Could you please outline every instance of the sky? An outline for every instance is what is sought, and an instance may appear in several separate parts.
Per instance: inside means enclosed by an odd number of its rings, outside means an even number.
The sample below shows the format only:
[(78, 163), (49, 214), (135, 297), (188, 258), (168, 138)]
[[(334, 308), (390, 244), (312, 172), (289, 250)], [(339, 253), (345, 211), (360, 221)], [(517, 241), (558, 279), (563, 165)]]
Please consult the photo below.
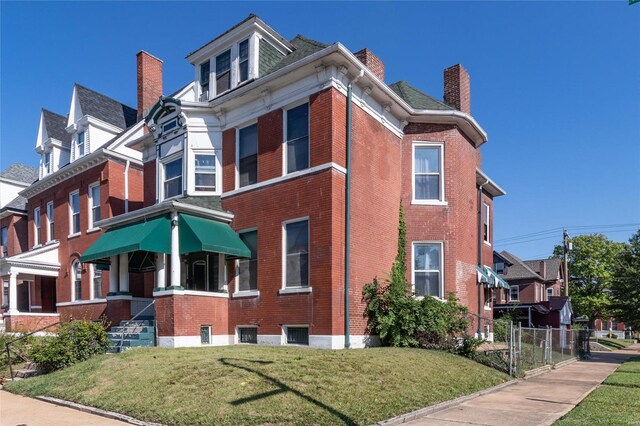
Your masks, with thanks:
[(442, 100), (443, 69), (461, 62), (471, 76), (472, 114), (490, 136), (483, 148), (483, 170), (508, 193), (494, 201), (494, 248), (511, 252), (524, 259), (546, 258), (561, 239), (564, 226), (571, 236), (601, 231), (615, 241), (626, 241), (640, 226), (640, 22), (640, 3), (630, 6), (626, 0), (599, 2), (245, 2), (0, 2), (0, 169), (18, 161), (37, 167), (38, 157), (34, 150), (41, 107), (66, 115), (70, 106), (73, 84), (77, 82), (134, 107), (136, 103), (135, 54), (142, 49), (164, 60), (164, 90), (167, 95), (188, 83), (195, 75), (185, 56), (254, 12), (288, 40), (299, 34), (328, 44), (338, 41), (354, 52), (367, 46), (385, 63), (387, 85), (401, 79)]

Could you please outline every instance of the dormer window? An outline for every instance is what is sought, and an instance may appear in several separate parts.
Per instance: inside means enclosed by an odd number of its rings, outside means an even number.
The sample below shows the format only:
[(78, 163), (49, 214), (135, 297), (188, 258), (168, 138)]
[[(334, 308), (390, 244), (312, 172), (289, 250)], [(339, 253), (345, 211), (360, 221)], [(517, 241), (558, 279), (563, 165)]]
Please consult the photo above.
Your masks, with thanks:
[(78, 133), (77, 138), (77, 149), (78, 157), (81, 157), (85, 155), (85, 131), (83, 131)]
[(239, 80), (238, 78), (239, 83), (243, 82), (248, 80), (249, 72), (249, 40), (245, 40), (239, 44)]
[(216, 94), (220, 94), (230, 89), (231, 87), (231, 74), (230, 70), (231, 62), (231, 51), (230, 49), (219, 55), (216, 58)]
[(210, 71), (210, 61), (208, 60), (200, 65), (200, 91), (201, 95), (199, 101), (207, 101), (209, 98), (209, 93)]
[(43, 167), (43, 171), (45, 175), (50, 174), (51, 172), (51, 152), (46, 152), (45, 154), (44, 152)]

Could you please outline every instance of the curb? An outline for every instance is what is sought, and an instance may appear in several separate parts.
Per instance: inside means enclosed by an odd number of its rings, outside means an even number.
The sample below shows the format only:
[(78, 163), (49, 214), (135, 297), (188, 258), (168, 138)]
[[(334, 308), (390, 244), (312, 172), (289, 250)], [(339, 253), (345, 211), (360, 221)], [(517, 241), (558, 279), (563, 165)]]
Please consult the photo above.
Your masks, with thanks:
[(475, 393), (426, 407), (385, 420), (377, 422), (373, 425), (382, 426), (393, 426), (406, 423), (408, 422), (435, 412), (440, 411), (473, 399), (483, 395), (488, 394), (517, 383), (519, 380), (515, 379), (477, 392)]
[(139, 426), (162, 426), (160, 423), (145, 422), (123, 414), (118, 413), (87, 406), (80, 404), (56, 398), (43, 396), (36, 396), (35, 399), (53, 404), (62, 406), (74, 409), (91, 414), (120, 421)]

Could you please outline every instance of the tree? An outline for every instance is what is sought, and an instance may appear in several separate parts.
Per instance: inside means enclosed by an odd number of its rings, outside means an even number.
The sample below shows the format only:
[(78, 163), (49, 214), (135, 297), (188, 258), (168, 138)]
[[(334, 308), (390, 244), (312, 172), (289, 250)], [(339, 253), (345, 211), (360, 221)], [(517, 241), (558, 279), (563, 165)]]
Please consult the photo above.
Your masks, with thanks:
[(611, 306), (613, 315), (616, 319), (625, 323), (625, 326), (629, 326), (635, 330), (640, 329), (640, 230), (638, 230), (630, 239), (623, 249), (616, 270), (616, 274), (611, 284), (611, 297), (612, 301)]
[[(576, 316), (589, 316), (589, 325), (592, 329), (596, 318), (609, 318), (611, 314), (611, 285), (616, 274), (616, 268), (625, 243), (617, 243), (610, 240), (603, 234), (579, 235), (572, 238), (573, 249), (569, 253), (569, 293)], [(563, 245), (557, 245), (554, 249), (554, 256), (563, 256)]]

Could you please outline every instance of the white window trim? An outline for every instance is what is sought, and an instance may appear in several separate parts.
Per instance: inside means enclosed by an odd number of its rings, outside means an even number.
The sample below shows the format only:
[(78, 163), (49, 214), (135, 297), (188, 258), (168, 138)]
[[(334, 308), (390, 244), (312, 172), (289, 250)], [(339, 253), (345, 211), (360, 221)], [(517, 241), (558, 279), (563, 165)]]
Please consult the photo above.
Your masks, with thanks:
[[(239, 259), (236, 259), (234, 263), (235, 272), (234, 279), (234, 289), (233, 296), (234, 298), (249, 297), (255, 297), (260, 295), (260, 291), (258, 289), (254, 290), (239, 290), (239, 286), (240, 282), (239, 277)], [(258, 227), (252, 227), (237, 231), (238, 236), (243, 233), (249, 232), (258, 231)]]
[[(281, 326), (282, 334), (281, 336), (282, 340), (282, 345), (305, 347), (311, 346), (310, 345), (310, 337), (311, 337), (309, 324), (284, 324)], [(291, 344), (287, 342), (287, 338), (288, 330), (289, 327), (296, 328), (307, 328), (308, 332), (309, 344), (305, 345)]]
[[(71, 302), (82, 301), (86, 299), (77, 299), (76, 294), (75, 283), (76, 277), (75, 264), (79, 265), (80, 269), (80, 275), (82, 278), (82, 265), (78, 259), (77, 259), (71, 262)], [(82, 279), (81, 277), (80, 284), (82, 287)]]
[[(190, 195), (204, 196), (215, 195), (221, 195), (222, 175), (222, 165), (220, 159), (221, 155), (219, 154), (221, 150), (214, 148), (194, 148), (189, 150), (189, 165), (191, 165), (188, 170), (189, 175), (189, 179), (187, 193)], [(195, 187), (196, 177), (196, 170), (195, 163), (196, 155), (213, 155), (215, 159), (215, 191), (197, 191)], [(183, 180), (185, 176), (184, 165), (183, 165)], [(163, 192), (164, 190), (164, 184), (163, 186)]]
[[(237, 51), (238, 53), (237, 43), (233, 43), (232, 45), (228, 46), (221, 50), (217, 53), (213, 54), (211, 58), (210, 71), (213, 67), (213, 82), (210, 77), (210, 88), (213, 84), (214, 93), (213, 97), (217, 97), (221, 95), (230, 91), (236, 87), (237, 83), (236, 79), (234, 77), (235, 74), (234, 69), (234, 64), (237, 60)], [(217, 76), (218, 72), (217, 67), (217, 57), (227, 52), (229, 51), (230, 60), (229, 67), (229, 88), (219, 93), (217, 91)], [(210, 95), (210, 99), (212, 98)]]
[[(240, 189), (239, 176), (239, 164), (240, 160), (239, 155), (240, 131), (241, 130), (248, 127), (253, 125), (257, 125), (258, 121), (257, 118), (239, 126), (235, 127), (236, 131), (235, 138), (235, 182), (234, 189)], [(258, 161), (259, 159), (259, 138), (257, 138), (257, 149)], [(251, 187), (258, 184), (259, 180), (255, 184), (245, 185), (242, 189)], [(259, 160), (256, 168), (258, 173), (259, 166)]]
[[(485, 240), (483, 235), (483, 241), (485, 245), (491, 246), (492, 245), (491, 240), (491, 223), (490, 225), (491, 214), (490, 209), (491, 211), (491, 206), (487, 203), (483, 202), (483, 221), (487, 221), (486, 222), (487, 228), (487, 235)], [(483, 227), (483, 232), (484, 230), (484, 226)]]
[(41, 226), (42, 228), (41, 213), (41, 207), (35, 207), (33, 213), (34, 238), (34, 247), (38, 247), (43, 244), (42, 237)]
[[(186, 171), (184, 148), (181, 152), (177, 152), (158, 160), (160, 166), (159, 169), (159, 188), (158, 192), (159, 196), (159, 201), (163, 201), (168, 200), (179, 198), (184, 196), (185, 188), (185, 169)], [(168, 164), (180, 158), (182, 161), (182, 173), (181, 177), (182, 181), (182, 189), (180, 193), (174, 196), (169, 197), (165, 197), (165, 166)]]
[[(258, 326), (254, 325), (237, 325), (235, 328), (235, 339), (234, 343), (236, 344), (249, 345), (253, 345), (257, 344)], [(251, 328), (256, 330), (256, 343), (244, 343), (240, 342), (240, 338), (239, 333), (240, 329), (245, 329), (247, 328)]]
[[(200, 342), (201, 346), (209, 346), (213, 345), (212, 335), (213, 329), (212, 325), (200, 325), (199, 331), (200, 330), (199, 334)], [(209, 343), (202, 343), (201, 330), (204, 327), (208, 328), (208, 339)]]
[[(46, 206), (47, 212), (46, 211), (47, 227), (47, 242), (49, 242), (53, 241), (53, 236), (51, 230), (51, 225), (55, 225), (55, 209), (53, 201), (49, 201)], [(52, 217), (50, 217), (49, 212), (51, 212), (53, 217), (53, 221), (52, 222)]]
[[(282, 278), (281, 288), (278, 294), (297, 293), (310, 293), (312, 288), (311, 277), (311, 253), (310, 249), (311, 241), (311, 222), (309, 216), (307, 216), (285, 221), (282, 222)], [(286, 226), (293, 223), (302, 222), (307, 220), (308, 228), (308, 245), (307, 249), (308, 259), (308, 286), (290, 287), (286, 286), (287, 242), (287, 235)]]
[[(510, 287), (509, 298), (509, 302), (518, 302), (520, 301), (519, 296), (520, 290), (519, 286), (515, 285), (513, 285)], [(512, 294), (513, 294), (512, 290), (515, 289), (517, 294), (517, 298), (513, 298)]]
[[(440, 244), (440, 263), (441, 267), (440, 274), (440, 289), (441, 297), (430, 296), (438, 300), (446, 301), (446, 296), (444, 290), (445, 277), (444, 274), (445, 270), (444, 257), (444, 241), (437, 241), (425, 240), (423, 241), (412, 241), (411, 260), (411, 278), (412, 294), (416, 295), (415, 294), (415, 246), (421, 244)], [(425, 297), (421, 295), (414, 297), (419, 298)]]
[(74, 217), (72, 197), (77, 194), (79, 200), (78, 204), (79, 208), (78, 214), (80, 218), (80, 201), (79, 190), (76, 190), (69, 193), (68, 205), (69, 217), (69, 233), (68, 238), (72, 238), (81, 234), (81, 223), (77, 231), (78, 232), (73, 232), (73, 215)]
[(551, 287), (546, 289), (547, 300), (549, 300), (549, 298), (554, 296), (553, 292), (553, 288)]
[(306, 97), (282, 107), (283, 115), (283, 147), (282, 145), (283, 156), (282, 165), (283, 163), (282, 176), (302, 171), (307, 169), (298, 170), (293, 172), (288, 173), (287, 154), (288, 141), (287, 128), (287, 123), (288, 111), (307, 103), (308, 105), (308, 155), (308, 169), (312, 167), (311, 162), (311, 132), (310, 128), (311, 116), (311, 111), (310, 98)]
[[(93, 200), (92, 189), (97, 187), (100, 192), (100, 184), (98, 181), (93, 183), (88, 186), (88, 198), (87, 196), (88, 204), (88, 227), (87, 232), (98, 230), (94, 227), (93, 216), (93, 212), (95, 207), (93, 204)], [(101, 203), (101, 199), (98, 206), (96, 206), (100, 209), (100, 213), (102, 216)], [(101, 193), (100, 196), (101, 198)]]
[[(445, 171), (444, 166), (445, 150), (443, 142), (419, 141), (413, 141), (412, 145), (411, 172), (412, 199), (411, 204), (420, 205), (445, 206), (448, 205), (445, 193)], [(415, 198), (415, 151), (416, 147), (436, 147), (440, 148), (440, 200), (423, 200)]]
[[(105, 300), (104, 296), (99, 298), (95, 296), (95, 282), (94, 284), (95, 276), (95, 272), (97, 271), (97, 267), (96, 264), (91, 264), (89, 269), (90, 275), (90, 284), (91, 282), (90, 291), (90, 300)], [(101, 290), (103, 289), (104, 285), (103, 279), (104, 275), (101, 275)]]

